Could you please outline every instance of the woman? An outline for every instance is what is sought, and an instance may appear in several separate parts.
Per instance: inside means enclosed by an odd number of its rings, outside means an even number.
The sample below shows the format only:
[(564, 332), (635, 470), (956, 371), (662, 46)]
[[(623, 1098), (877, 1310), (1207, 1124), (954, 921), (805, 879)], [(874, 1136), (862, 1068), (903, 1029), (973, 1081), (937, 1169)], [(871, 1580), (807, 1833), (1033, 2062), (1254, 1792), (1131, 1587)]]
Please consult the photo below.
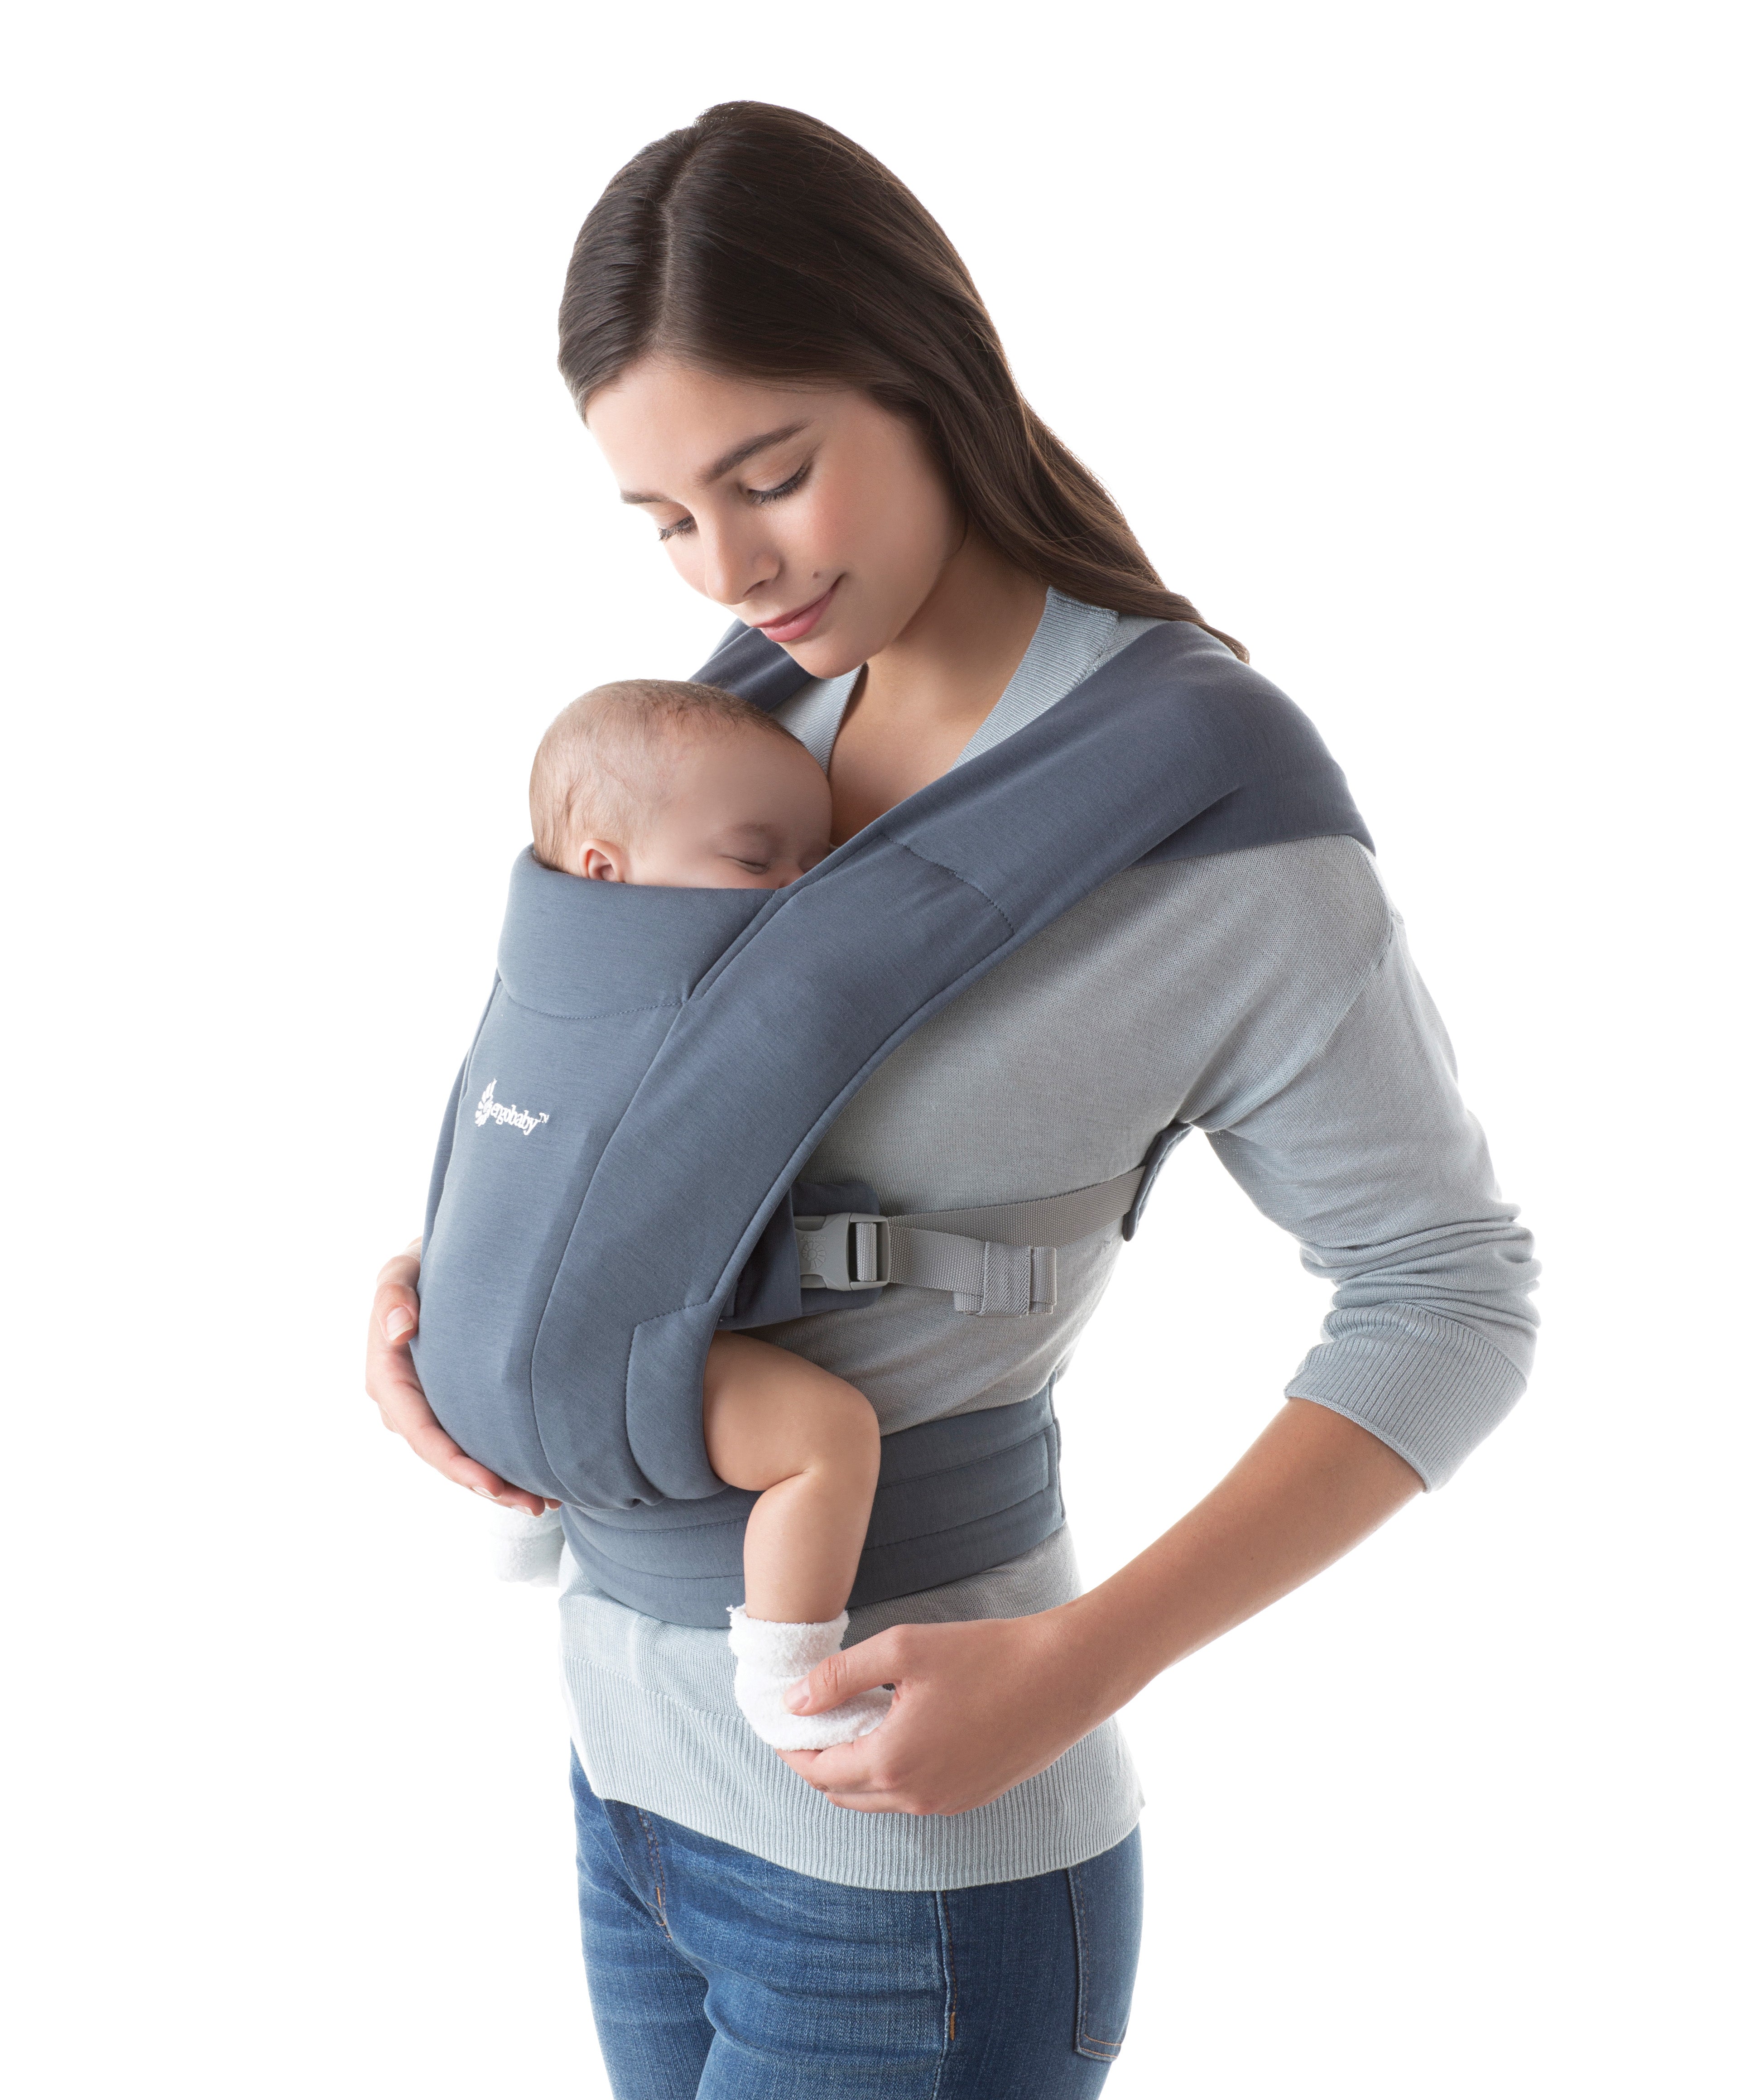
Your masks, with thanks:
[[(809, 1681), (815, 1709), (884, 1682), (898, 1688), (888, 1724), (856, 1745), (777, 1758), (738, 1724), (721, 1636), (641, 1617), (573, 1576), (561, 1604), (573, 1726), (584, 1938), (598, 2028), (617, 2093), (1083, 2094), (1097, 2091), (1123, 2036), (1139, 1926), (1136, 1784), (1111, 1716), (1159, 1671), (1294, 1588), (1451, 1470), (1518, 1397), (1531, 1355), (1530, 1250), (1454, 1089), (1447, 1045), (1362, 845), (1324, 836), (1133, 870), (1105, 884), (911, 1037), (856, 1095), (805, 1170), (816, 1180), (867, 1181), (888, 1208), (925, 1211), (1029, 1199), (1120, 1175), (1169, 1123), (1197, 1123), (1245, 1189), (1338, 1286), (1332, 1314), (1264, 1434), (1204, 1502), (1106, 1583), (1080, 1595), (1066, 1530), (985, 1573), (856, 1614), (847, 1648)], [(613, 181), (579, 237), (561, 314), (561, 368), (628, 502), (646, 511), (682, 580), (785, 649), (810, 678), (778, 712), (828, 766), (838, 841), (1043, 712), (1156, 621), (1201, 619), (1159, 581), (1112, 501), (1020, 399), (986, 312), (943, 233), (889, 173), (836, 133), (793, 112), (737, 103), (650, 145)], [(1056, 1310), (1020, 1320), (965, 1318), (934, 1294), (888, 1289), (868, 1308), (765, 1330), (869, 1393), (885, 1430), (1023, 1400), (1048, 1388), (1098, 1299), (1117, 1251), (1115, 1226), (1061, 1252)], [(540, 1505), (457, 1450), (425, 1408), (405, 1350), (418, 1316), (413, 1251), (385, 1268), (373, 1310), (368, 1384), (386, 1422), (449, 1478), (509, 1507)]]

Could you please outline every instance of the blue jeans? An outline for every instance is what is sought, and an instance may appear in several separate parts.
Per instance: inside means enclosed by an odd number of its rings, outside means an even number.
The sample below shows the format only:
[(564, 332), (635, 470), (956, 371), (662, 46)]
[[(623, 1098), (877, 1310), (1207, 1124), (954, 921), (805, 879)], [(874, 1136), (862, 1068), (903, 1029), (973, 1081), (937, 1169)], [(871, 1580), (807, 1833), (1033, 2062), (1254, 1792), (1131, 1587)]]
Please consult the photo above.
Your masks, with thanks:
[(1142, 1920), (1139, 1833), (1083, 1864), (1014, 1882), (929, 1894), (849, 1887), (791, 1872), (643, 1810), (596, 1797), (573, 1756), (583, 1942), (596, 2026), (616, 2100), (1080, 2100), (1099, 2093), (1125, 2035)]

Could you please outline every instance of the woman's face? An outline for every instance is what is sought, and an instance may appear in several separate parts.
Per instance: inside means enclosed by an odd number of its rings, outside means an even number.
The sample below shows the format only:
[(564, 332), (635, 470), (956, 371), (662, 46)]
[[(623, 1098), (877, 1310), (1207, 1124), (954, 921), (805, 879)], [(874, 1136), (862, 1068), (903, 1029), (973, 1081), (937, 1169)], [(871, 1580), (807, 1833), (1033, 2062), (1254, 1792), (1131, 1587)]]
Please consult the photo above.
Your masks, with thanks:
[(646, 510), (677, 571), (690, 585), (778, 642), (813, 677), (832, 677), (858, 667), (902, 635), (935, 587), (965, 531), (941, 474), (913, 426), (853, 389), (797, 390), (718, 375), (650, 356), (592, 396), (586, 420), (628, 501)]

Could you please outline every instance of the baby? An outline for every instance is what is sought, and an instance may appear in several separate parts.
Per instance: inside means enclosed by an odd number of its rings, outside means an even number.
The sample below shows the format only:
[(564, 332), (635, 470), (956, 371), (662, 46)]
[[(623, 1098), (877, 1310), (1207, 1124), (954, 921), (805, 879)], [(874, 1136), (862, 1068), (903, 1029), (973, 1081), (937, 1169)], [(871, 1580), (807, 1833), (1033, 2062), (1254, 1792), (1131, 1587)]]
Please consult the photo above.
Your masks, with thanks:
[[(685, 888), (782, 888), (829, 853), (831, 799), (824, 771), (806, 750), (757, 706), (713, 686), (639, 679), (602, 686), (572, 702), (548, 729), (534, 760), (530, 790), (535, 857), (549, 868), (584, 880)], [(846, 1604), (864, 1540), (879, 1462), (879, 1432), (871, 1404), (856, 1388), (799, 1357), (739, 1333), (721, 1333), (712, 1342), (703, 1372), (703, 1420), (706, 1449), (715, 1473), (730, 1485), (759, 1492), (743, 1543), (746, 1604), (730, 1612), (737, 1701), (760, 1736), (778, 1748), (818, 1748), (868, 1733), (886, 1715), (888, 1692), (859, 1695), (827, 1715), (796, 1717), (783, 1705), (784, 1691), (840, 1646), (847, 1625)]]

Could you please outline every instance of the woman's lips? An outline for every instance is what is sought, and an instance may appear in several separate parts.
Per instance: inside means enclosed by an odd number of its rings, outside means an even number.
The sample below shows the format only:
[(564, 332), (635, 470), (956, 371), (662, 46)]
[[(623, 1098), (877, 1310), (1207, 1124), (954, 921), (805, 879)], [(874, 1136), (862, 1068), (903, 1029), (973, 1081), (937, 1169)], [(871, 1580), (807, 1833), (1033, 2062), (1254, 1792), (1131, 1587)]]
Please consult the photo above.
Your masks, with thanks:
[(836, 580), (826, 593), (811, 602), (770, 621), (754, 623), (769, 638), (783, 646), (803, 638), (813, 628), (822, 615), (838, 587)]

